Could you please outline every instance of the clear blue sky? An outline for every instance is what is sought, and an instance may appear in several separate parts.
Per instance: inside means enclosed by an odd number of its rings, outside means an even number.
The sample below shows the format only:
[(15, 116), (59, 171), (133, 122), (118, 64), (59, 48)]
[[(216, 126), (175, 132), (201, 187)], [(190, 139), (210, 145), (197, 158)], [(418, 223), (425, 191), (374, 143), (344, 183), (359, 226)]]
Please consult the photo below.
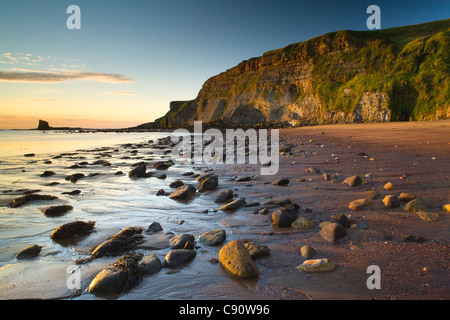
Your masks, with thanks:
[[(124, 127), (151, 121), (167, 112), (170, 101), (193, 99), (207, 79), (251, 57), (260, 56), (266, 51), (282, 47), (291, 43), (303, 41), (325, 33), (343, 29), (366, 30), (367, 6), (375, 4), (381, 8), (381, 28), (387, 28), (444, 19), (450, 17), (450, 0), (408, 1), (335, 1), (280, 1), (150, 0), (88, 0), (1, 0), (0, 5), (0, 70), (3, 74), (0, 83), (0, 128), (15, 127), (35, 127), (38, 118), (49, 119), (52, 125), (74, 125), (86, 127)], [(67, 30), (67, 7), (74, 4), (81, 8), (81, 30)]]

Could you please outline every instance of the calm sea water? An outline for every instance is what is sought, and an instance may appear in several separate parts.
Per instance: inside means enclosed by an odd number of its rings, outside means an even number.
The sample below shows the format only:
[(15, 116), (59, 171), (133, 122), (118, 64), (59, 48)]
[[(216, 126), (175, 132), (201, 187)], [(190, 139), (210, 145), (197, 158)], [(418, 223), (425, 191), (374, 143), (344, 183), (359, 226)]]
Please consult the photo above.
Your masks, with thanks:
[[(170, 193), (169, 183), (180, 178), (186, 183), (198, 184), (194, 177), (181, 175), (187, 171), (202, 173), (207, 168), (174, 166), (163, 172), (156, 172), (152, 165), (158, 161), (170, 159), (170, 148), (159, 148), (148, 141), (168, 136), (168, 133), (87, 133), (45, 132), (33, 130), (0, 130), (0, 299), (23, 298), (54, 298), (73, 293), (67, 286), (68, 270), (77, 259), (85, 257), (91, 249), (122, 229), (131, 226), (147, 227), (155, 221), (161, 224), (165, 232), (200, 234), (206, 231), (224, 227), (222, 223), (226, 213), (207, 210), (213, 207), (213, 194), (201, 194), (188, 203), (181, 203), (164, 196), (155, 196), (156, 191), (163, 189)], [(211, 286), (230, 281), (217, 266), (208, 262), (212, 257), (217, 257), (219, 248), (199, 250), (197, 256), (189, 266), (177, 271), (164, 272), (145, 278), (142, 285), (121, 298), (145, 299), (204, 298), (204, 286)], [(65, 247), (52, 241), (49, 236), (54, 229), (73, 220), (96, 221), (96, 230), (76, 245)], [(106, 258), (81, 266), (82, 290), (86, 289), (95, 274), (120, 257)], [(32, 202), (20, 208), (11, 208), (7, 204), (27, 191), (57, 196), (57, 200), (49, 202)], [(148, 164), (148, 169), (158, 174), (166, 173), (167, 178), (130, 179), (127, 174), (135, 164), (143, 161)], [(169, 249), (164, 244), (167, 239), (163, 233), (155, 238), (149, 238), (151, 250), (144, 250), (145, 254), (156, 253), (162, 262)], [(14, 256), (21, 250), (33, 244), (42, 245), (42, 251), (35, 259), (17, 261)], [(49, 218), (42, 213), (49, 205), (72, 205), (74, 209), (61, 217)], [(83, 173), (86, 177), (73, 184), (64, 178), (75, 173)], [(91, 299), (96, 298), (84, 291), (78, 299)], [(44, 171), (54, 171), (54, 176), (40, 177)], [(80, 194), (75, 196), (64, 194), (74, 190), (81, 190)], [(35, 153), (34, 157), (24, 157), (30, 153)], [(223, 182), (223, 188), (229, 187)]]
[(28, 130), (0, 130), (0, 157), (16, 156), (30, 153), (41, 154), (58, 153), (72, 151), (80, 149), (95, 147), (109, 146), (117, 144), (130, 143), (136, 143), (136, 141), (155, 139), (156, 137), (167, 136), (167, 133), (138, 133), (134, 132), (130, 133), (100, 132), (89, 132), (83, 133), (64, 131), (50, 131)]

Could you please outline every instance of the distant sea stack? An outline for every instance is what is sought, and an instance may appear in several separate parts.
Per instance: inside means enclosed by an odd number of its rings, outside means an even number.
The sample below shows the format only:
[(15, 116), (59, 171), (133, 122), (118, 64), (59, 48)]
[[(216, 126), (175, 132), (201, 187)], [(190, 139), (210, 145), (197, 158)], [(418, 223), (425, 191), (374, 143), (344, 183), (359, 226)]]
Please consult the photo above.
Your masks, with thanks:
[(80, 130), (83, 128), (77, 127), (51, 127), (48, 122), (43, 120), (39, 120), (38, 126), (36, 130)]
[(151, 123), (139, 126), (143, 128), (155, 126), (161, 128), (191, 127), (197, 119), (208, 125), (219, 124), (230, 126), (267, 124), (272, 126), (283, 124), (293, 126), (313, 124), (423, 120), (450, 119), (450, 19), (421, 24), (373, 31), (353, 31), (343, 30), (330, 33), (305, 41), (267, 52), (260, 57), (252, 58), (206, 81), (195, 99), (188, 101), (173, 101), (167, 114)]
[(39, 120), (39, 124), (38, 125), (37, 130), (48, 130), (52, 129), (49, 125), (49, 123), (48, 122), (43, 120)]

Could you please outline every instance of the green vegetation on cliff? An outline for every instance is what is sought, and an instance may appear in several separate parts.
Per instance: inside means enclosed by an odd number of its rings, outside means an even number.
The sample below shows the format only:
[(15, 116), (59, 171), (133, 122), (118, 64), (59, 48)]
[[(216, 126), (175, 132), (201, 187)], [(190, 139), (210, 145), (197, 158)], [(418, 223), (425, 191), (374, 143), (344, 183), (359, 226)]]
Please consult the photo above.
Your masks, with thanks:
[(450, 19), (421, 24), (374, 31), (353, 31), (343, 30), (330, 33), (305, 41), (267, 52), (260, 57), (250, 59), (206, 81), (195, 100), (171, 103), (171, 110), (163, 117), (155, 121), (156, 125), (173, 127), (193, 124), (194, 120), (235, 124), (264, 123), (314, 123), (445, 119), (450, 117)]

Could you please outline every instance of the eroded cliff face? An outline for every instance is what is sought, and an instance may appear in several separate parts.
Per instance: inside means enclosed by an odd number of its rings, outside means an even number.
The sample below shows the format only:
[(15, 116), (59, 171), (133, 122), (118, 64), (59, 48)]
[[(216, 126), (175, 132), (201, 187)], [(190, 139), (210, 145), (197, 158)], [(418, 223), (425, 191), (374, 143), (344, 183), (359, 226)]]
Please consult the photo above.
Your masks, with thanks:
[[(396, 120), (449, 118), (449, 60), (442, 59), (449, 50), (450, 36), (450, 20), (446, 19), (437, 25), (423, 24), (421, 29), (408, 30), (408, 41), (400, 40), (407, 30), (402, 28), (388, 29), (384, 32), (367, 32), (339, 31), (269, 52), (258, 58), (252, 58), (206, 81), (195, 100), (171, 102), (169, 113), (155, 121), (156, 125), (169, 128), (193, 125), (194, 121), (200, 120), (205, 123), (217, 122), (234, 126), (266, 124), (270, 125), (283, 123), (290, 125), (387, 121)], [(423, 78), (424, 68), (433, 62), (440, 64), (437, 68), (445, 71), (429, 79)], [(425, 85), (437, 81), (441, 84), (432, 88), (440, 92), (430, 95)]]

